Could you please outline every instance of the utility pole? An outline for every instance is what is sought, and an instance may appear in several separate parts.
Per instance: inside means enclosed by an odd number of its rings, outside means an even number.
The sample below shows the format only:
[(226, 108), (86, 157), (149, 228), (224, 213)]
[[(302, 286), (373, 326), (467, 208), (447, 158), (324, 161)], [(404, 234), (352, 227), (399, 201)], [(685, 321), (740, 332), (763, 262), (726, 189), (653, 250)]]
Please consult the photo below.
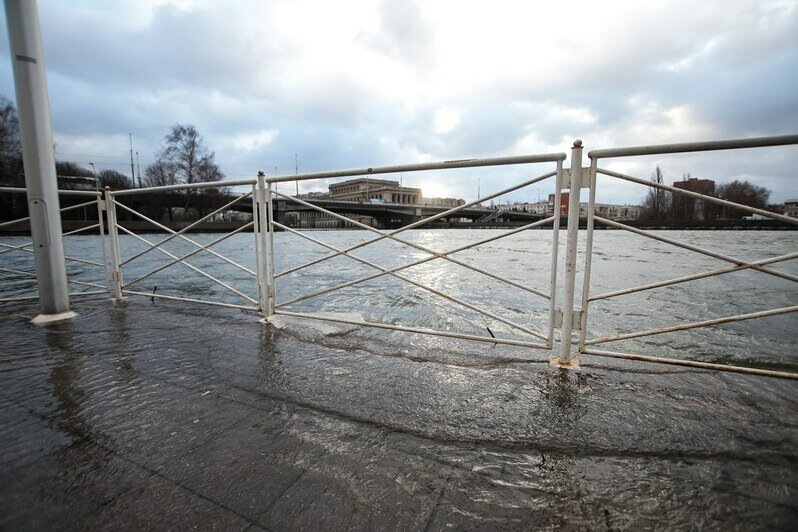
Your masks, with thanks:
[(136, 151), (136, 160), (137, 166), (138, 182), (139, 188), (142, 188), (141, 176), (140, 165), (139, 153), (140, 152)]
[(33, 323), (42, 324), (73, 318), (76, 314), (70, 311), (62, 233), (61, 215), (57, 184), (49, 100), (48, 95), (37, 5), (33, 0), (5, 0), (5, 6), (15, 86), (19, 124), (25, 172), (30, 224), (41, 314), (34, 319)]
[[(297, 153), (295, 153), (295, 175), (298, 175), (298, 162)], [(296, 183), (296, 196), (299, 196), (299, 184), (298, 178), (295, 183)]]
[[(131, 182), (135, 187), (136, 179), (134, 167), (132, 137), (132, 133), (129, 133), (130, 145), (130, 153), (131, 175)], [(141, 188), (141, 183), (139, 178), (139, 188)]]

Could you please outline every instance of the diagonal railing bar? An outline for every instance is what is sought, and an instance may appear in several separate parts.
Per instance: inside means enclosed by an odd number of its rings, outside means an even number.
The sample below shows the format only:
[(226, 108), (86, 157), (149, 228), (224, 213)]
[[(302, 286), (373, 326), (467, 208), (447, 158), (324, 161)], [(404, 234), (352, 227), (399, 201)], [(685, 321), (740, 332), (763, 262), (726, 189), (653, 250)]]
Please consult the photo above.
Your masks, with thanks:
[(749, 212), (753, 214), (757, 214), (794, 225), (798, 225), (798, 219), (782, 215), (761, 209), (736, 203), (730, 201), (667, 185), (646, 180), (625, 174), (608, 170), (607, 169), (597, 168), (596, 172), (612, 177), (656, 188), (667, 191), (692, 197), (720, 205), (731, 207)]
[[(428, 247), (403, 239), (396, 237), (389, 237), (390, 239), (433, 255), (430, 259), (440, 258), (495, 279), (501, 281), (542, 297), (547, 299), (551, 296), (537, 289), (526, 286), (497, 275), (489, 271), (474, 265), (469, 264), (449, 256), (450, 254), (508, 236), (521, 231), (530, 226), (534, 227), (537, 222), (523, 227), (471, 245), (467, 245), (460, 249), (444, 252), (438, 252)], [(385, 236), (386, 232), (348, 218), (336, 213), (308, 203), (309, 206), (315, 210), (349, 222), (356, 226)], [(286, 273), (275, 274), (275, 279), (286, 274)], [(550, 217), (545, 223), (552, 221), (554, 217)], [(294, 199), (293, 197), (287, 196), (289, 198)]]
[[(137, 216), (155, 225), (165, 231), (175, 235), (201, 249), (203, 245), (183, 235), (179, 235), (174, 231), (163, 225), (126, 206), (120, 203), (114, 203)], [(252, 275), (257, 275), (253, 271), (222, 255), (212, 250), (208, 249), (207, 252), (225, 262), (235, 267)], [(161, 248), (154, 245), (155, 244), (149, 244), (155, 249), (161, 250)], [(120, 267), (128, 263), (129, 261), (120, 262)]]
[(0, 272), (2, 272), (16, 274), (24, 276), (32, 277), (36, 278), (36, 274), (33, 272), (19, 270), (6, 268), (0, 268)]
[(743, 265), (717, 269), (696, 274), (671, 279), (605, 293), (589, 297), (587, 301), (593, 301), (611, 298), (632, 293), (668, 286), (699, 279), (740, 271), (751, 268), (755, 265), (766, 265), (790, 260), (798, 258), (798, 252), (793, 253), (756, 261)]
[[(0, 255), (11, 252), (16, 251), (25, 251), (34, 252), (31, 250), (23, 249), (33, 245), (32, 241), (21, 245), (13, 246), (1, 243), (0, 242), (0, 247), (8, 248), (0, 251)], [(62, 236), (68, 236), (80, 233), (86, 231), (95, 229), (100, 227), (100, 224), (95, 224), (64, 233)]]
[(71, 231), (65, 233), (64, 232), (62, 236), (69, 236), (77, 234), (83, 232), (99, 228), (101, 224), (97, 223), (99, 224), (95, 224), (84, 227)]
[[(238, 290), (209, 274), (187, 262), (181, 260), (176, 256), (169, 252), (161, 248), (157, 248), (157, 250), (173, 259), (176, 259), (179, 263), (200, 274), (223, 287), (242, 298), (252, 303), (257, 305), (257, 301)], [(135, 233), (117, 224), (117, 228), (130, 235), (149, 245), (152, 245), (152, 243)]]
[[(159, 247), (176, 237), (179, 237), (192, 243), (199, 246), (196, 242), (182, 235), (189, 230), (195, 227), (209, 218), (238, 202), (249, 197), (252, 193), (248, 192), (225, 205), (176, 232), (167, 228), (119, 202), (114, 203), (137, 215), (146, 221), (150, 222), (163, 229), (167, 229), (172, 234), (168, 237), (155, 244), (153, 248), (149, 248), (123, 261), (119, 266), (123, 266)], [(249, 273), (254, 275), (254, 272), (249, 271)]]
[(73, 284), (84, 286), (88, 286), (96, 288), (101, 288), (105, 289), (106, 287), (103, 285), (96, 283), (80, 281), (72, 279), (67, 279), (67, 282)]
[(16, 245), (16, 246), (0, 243), (0, 247), (8, 249), (0, 250), (0, 255), (11, 252), (16, 251), (25, 252), (29, 252), (33, 253), (34, 251), (31, 249), (25, 249), (33, 245), (33, 242), (28, 242), (21, 245)]
[[(96, 199), (88, 202), (83, 203), (72, 206), (61, 208), (59, 212), (67, 212), (73, 210), (91, 205), (96, 205)], [(27, 217), (21, 218), (13, 220), (0, 223), (0, 228), (11, 225), (31, 220), (29, 216)]]
[[(390, 269), (325, 289), (323, 292), (319, 292), (289, 301), (293, 303), (327, 293), (387, 275), (441, 258), (445, 255), (459, 252), (468, 249), (526, 230), (550, 223), (554, 217), (550, 217), (506, 232), (447, 251), (420, 259), (413, 262)], [(316, 239), (274, 221), (275, 226), (321, 245), (330, 249), (335, 249)], [(492, 277), (532, 293), (539, 293), (534, 289), (530, 288), (492, 273)], [(348, 253), (344, 255), (360, 261), (360, 259)], [(550, 298), (545, 294), (538, 294), (547, 299)], [(286, 302), (279, 305), (284, 305), (290, 302)]]
[(798, 306), (791, 306), (774, 309), (713, 319), (673, 326), (611, 336), (591, 339), (585, 341), (585, 345), (591, 345), (654, 335), (716, 325), (721, 324), (789, 313), (798, 312)]
[(163, 270), (204, 250), (204, 248), (213, 246), (253, 226), (254, 226), (254, 221), (246, 224), (229, 233), (222, 236), (211, 242), (202, 248), (197, 249), (175, 260), (173, 260), (135, 279), (124, 284), (123, 287), (128, 287)]
[[(345, 252), (344, 255), (394, 277), (432, 293), (450, 301), (458, 304), (536, 337), (546, 340), (548, 339), (543, 334), (533, 330), (478, 307), (472, 304), (450, 295), (424, 284), (389, 270), (368, 260)], [(285, 306), (330, 292), (342, 288), (341, 286), (337, 286), (322, 290), (318, 293), (304, 296), (276, 305), (276, 307), (280, 307)], [(286, 227), (291, 232), (334, 251), (340, 249), (327, 243)]]
[(754, 270), (788, 280), (798, 282), (798, 277), (751, 263), (692, 245), (681, 242), (659, 235), (654, 234), (634, 227), (594, 215), (594, 219), (604, 224), (629, 231), (658, 241), (666, 243), (701, 254), (741, 266), (749, 265)]
[(0, 228), (7, 226), (13, 225), (19, 223), (20, 223), (31, 220), (30, 219), (29, 215), (28, 217), (21, 218), (13, 220), (0, 223)]
[[(476, 200), (447, 210), (427, 218), (422, 219), (392, 231), (382, 232), (380, 236), (372, 239), (366, 240), (337, 252), (308, 262), (276, 274), (275, 279), (279, 275), (284, 275), (295, 272), (354, 250), (388, 238), (394, 240), (398, 240), (394, 236), (398, 234), (442, 218), (448, 217), (455, 213), (483, 202), (536, 183), (556, 175), (558, 171), (553, 171)], [(273, 193), (280, 196), (294, 201), (302, 205), (315, 209), (317, 207), (300, 199), (274, 191)], [(346, 221), (354, 223), (354, 221), (344, 217)]]
[(505, 339), (451, 332), (425, 328), (398, 325), (350, 319), (336, 316), (332, 316), (321, 314), (300, 313), (278, 310), (275, 314), (293, 317), (325, 321), (393, 330), (425, 334), (497, 344), (510, 345), (543, 349), (549, 349), (548, 345), (519, 340)]
[(702, 362), (636, 354), (602, 350), (590, 349), (586, 349), (580, 353), (595, 356), (641, 361), (660, 364), (674, 365), (712, 370), (725, 371), (739, 373), (798, 380), (798, 373), (771, 370), (732, 365)]

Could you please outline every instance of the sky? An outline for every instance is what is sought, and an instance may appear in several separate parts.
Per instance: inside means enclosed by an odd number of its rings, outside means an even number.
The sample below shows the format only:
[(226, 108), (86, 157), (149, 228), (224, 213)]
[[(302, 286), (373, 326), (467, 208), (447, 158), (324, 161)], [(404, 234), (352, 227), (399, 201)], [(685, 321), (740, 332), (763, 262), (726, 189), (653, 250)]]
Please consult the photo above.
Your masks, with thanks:
[[(294, 0), (38, 0), (57, 159), (130, 173), (129, 133), (142, 168), (153, 161), (172, 124), (194, 124), (228, 179), (246, 179), (263, 169), (268, 175), (331, 170), (480, 157), (566, 152), (577, 138), (589, 149), (798, 133), (798, 0), (581, 1), (355, 0), (318, 1)], [(798, 197), (798, 146), (729, 152), (607, 160), (602, 166), (647, 179), (659, 164), (668, 183), (689, 175), (722, 183), (741, 178), (770, 189), (772, 203)], [(408, 186), (421, 186), (425, 196), (453, 196), (471, 200), (553, 170), (551, 164), (385, 175)], [(640, 204), (646, 188), (607, 178), (598, 181), (598, 201)], [(15, 101), (5, 13), (1, 13), (0, 94)], [(554, 191), (553, 179), (503, 196), (499, 201), (536, 201)], [(327, 181), (302, 182), (301, 191), (326, 190)]]

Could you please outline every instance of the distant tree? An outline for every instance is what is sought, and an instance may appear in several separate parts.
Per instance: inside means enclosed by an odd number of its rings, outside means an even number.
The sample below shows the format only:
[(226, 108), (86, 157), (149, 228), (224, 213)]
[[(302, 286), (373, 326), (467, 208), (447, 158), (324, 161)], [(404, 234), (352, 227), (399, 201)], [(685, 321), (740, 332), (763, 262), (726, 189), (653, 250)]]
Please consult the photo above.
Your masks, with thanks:
[[(671, 208), (671, 192), (655, 187), (650, 187), (643, 203), (645, 217), (651, 220), (663, 220), (667, 218)], [(658, 184), (664, 184), (664, 176), (659, 166), (657, 166), (652, 174), (650, 178), (651, 182)]]
[[(716, 190), (716, 194), (719, 198), (739, 204), (763, 209), (766, 208), (771, 191), (764, 187), (751, 184), (747, 181), (740, 181), (736, 180), (726, 184), (721, 184)], [(730, 207), (722, 206), (722, 218), (740, 218), (748, 213), (746, 211)]]
[(147, 187), (166, 186), (178, 184), (178, 180), (174, 166), (162, 160), (156, 160), (154, 163), (146, 167), (143, 179), (143, 184)]
[(84, 177), (94, 177), (94, 172), (91, 170), (81, 166), (75, 162), (65, 161), (56, 161), (56, 174), (59, 176)]
[(0, 96), (0, 183), (12, 186), (24, 186), (22, 154), (18, 118), (14, 104), (3, 96)]
[(194, 126), (176, 124), (165, 138), (163, 146), (157, 157), (156, 162), (164, 163), (174, 170), (175, 179), (179, 183), (190, 184), (220, 180), (224, 178), (224, 176), (214, 161), (215, 155), (205, 147), (202, 137)]
[(106, 169), (99, 172), (98, 176), (101, 187), (109, 187), (114, 190), (127, 189), (131, 188), (131, 183), (128, 177), (124, 174), (115, 170)]
[[(157, 155), (156, 162), (148, 167), (145, 172), (149, 179), (169, 184), (191, 184), (224, 180), (224, 176), (215, 161), (215, 154), (204, 145), (202, 137), (194, 126), (177, 124), (171, 130), (165, 137), (161, 151)], [(189, 189), (185, 194), (185, 212), (189, 209), (194, 191)]]

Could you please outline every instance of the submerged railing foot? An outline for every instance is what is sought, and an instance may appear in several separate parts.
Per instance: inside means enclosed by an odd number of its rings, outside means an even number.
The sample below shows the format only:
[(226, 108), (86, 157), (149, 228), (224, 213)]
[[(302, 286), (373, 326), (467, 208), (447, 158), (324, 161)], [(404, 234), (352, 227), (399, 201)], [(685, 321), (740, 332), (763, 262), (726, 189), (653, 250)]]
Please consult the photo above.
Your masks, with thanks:
[(72, 319), (78, 315), (75, 311), (68, 311), (60, 313), (52, 314), (41, 314), (35, 317), (31, 322), (37, 325), (45, 325), (61, 321)]
[(580, 364), (577, 358), (571, 358), (566, 361), (558, 357), (554, 356), (549, 358), (550, 366), (563, 369), (580, 369)]

